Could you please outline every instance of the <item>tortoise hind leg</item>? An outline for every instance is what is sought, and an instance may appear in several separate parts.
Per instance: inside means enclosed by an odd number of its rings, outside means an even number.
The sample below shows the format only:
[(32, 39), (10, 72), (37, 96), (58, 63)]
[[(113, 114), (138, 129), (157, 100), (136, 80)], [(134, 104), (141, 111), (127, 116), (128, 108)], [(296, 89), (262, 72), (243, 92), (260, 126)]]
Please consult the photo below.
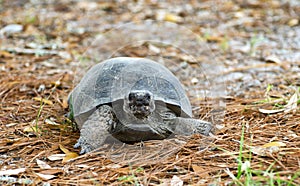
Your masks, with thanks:
[(77, 142), (74, 146), (74, 148), (78, 148), (81, 147), (80, 155), (89, 152), (102, 146), (106, 138), (110, 135), (109, 130), (117, 123), (114, 121), (114, 117), (113, 112), (111, 107), (107, 105), (103, 105), (98, 108), (93, 113), (83, 125), (81, 129), (80, 130), (80, 137)]

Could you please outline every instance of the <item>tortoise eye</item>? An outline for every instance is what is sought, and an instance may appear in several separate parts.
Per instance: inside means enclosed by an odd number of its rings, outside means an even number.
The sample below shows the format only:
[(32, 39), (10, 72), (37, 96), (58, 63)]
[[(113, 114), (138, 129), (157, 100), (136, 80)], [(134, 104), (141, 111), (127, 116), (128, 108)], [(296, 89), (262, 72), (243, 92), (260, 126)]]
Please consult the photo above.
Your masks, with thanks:
[(146, 93), (144, 97), (148, 100), (152, 97), (151, 96), (149, 93)]
[(128, 99), (130, 100), (128, 101), (132, 101), (135, 97), (135, 94), (133, 93), (129, 93)]

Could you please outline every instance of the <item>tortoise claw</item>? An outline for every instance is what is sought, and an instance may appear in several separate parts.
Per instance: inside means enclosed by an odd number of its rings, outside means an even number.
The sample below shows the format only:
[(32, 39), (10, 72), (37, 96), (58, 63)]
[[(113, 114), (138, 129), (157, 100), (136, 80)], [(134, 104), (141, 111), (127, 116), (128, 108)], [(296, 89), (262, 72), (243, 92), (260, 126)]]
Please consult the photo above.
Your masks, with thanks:
[(72, 147), (77, 148), (81, 147), (80, 155), (81, 153), (81, 155), (89, 152), (93, 150), (93, 147), (92, 149), (91, 145), (88, 144), (81, 141), (83, 140), (79, 139), (77, 143)]

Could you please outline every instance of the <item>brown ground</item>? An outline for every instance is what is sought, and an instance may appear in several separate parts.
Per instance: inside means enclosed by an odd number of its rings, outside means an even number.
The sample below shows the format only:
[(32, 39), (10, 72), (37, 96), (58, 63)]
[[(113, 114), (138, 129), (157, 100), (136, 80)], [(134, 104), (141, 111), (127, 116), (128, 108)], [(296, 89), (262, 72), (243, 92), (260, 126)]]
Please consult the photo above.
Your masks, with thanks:
[[(16, 183), (41, 185), (47, 183), (54, 185), (130, 185), (134, 184), (151, 185), (175, 185), (176, 179), (190, 185), (247, 185), (245, 170), (239, 177), (239, 160), (246, 165), (249, 160), (252, 185), (271, 185), (271, 177), (278, 181), (274, 185), (300, 185), (300, 111), (299, 107), (300, 67), (300, 5), (298, 1), (244, 1), (240, 0), (224, 1), (190, 1), (182, 3), (175, 1), (123, 1), (119, 2), (61, 1), (5, 1), (0, 1), (0, 143), (0, 184), (11, 184)], [(186, 27), (202, 37), (222, 67), (220, 75), (226, 80), (227, 95), (221, 94), (221, 100), (227, 104), (223, 123), (218, 123), (215, 135), (207, 138), (196, 134), (185, 143), (175, 140), (153, 141), (135, 145), (110, 152), (106, 149), (77, 157), (78, 149), (72, 148), (79, 136), (79, 132), (74, 130), (71, 123), (64, 115), (67, 111), (67, 97), (73, 86), (73, 79), (78, 77), (77, 58), (82, 54), (98, 34), (110, 30), (123, 23), (132, 21), (137, 22), (148, 19), (164, 19)], [(213, 108), (209, 97), (205, 100), (197, 98), (196, 92), (204, 88), (201, 84), (193, 81), (189, 74), (198, 73), (198, 63), (187, 61), (187, 68), (176, 73), (174, 69), (182, 64), (183, 59), (179, 51), (163, 45), (161, 55), (173, 60), (173, 65), (166, 64), (182, 81), (186, 85), (194, 110), (194, 116), (209, 119), (207, 112)], [(145, 44), (138, 47), (128, 47), (120, 50), (116, 55), (145, 57), (151, 52), (150, 45)], [(23, 25), (23, 29), (13, 33), (2, 28), (13, 23)], [(57, 154), (66, 154), (65, 159), (52, 160), (48, 158)], [(208, 52), (203, 52), (203, 58), (213, 56)], [(230, 176), (230, 172), (238, 178), (237, 182)], [(267, 85), (273, 85), (271, 91), (267, 90)], [(275, 113), (270, 112), (277, 109), (284, 109)], [(244, 125), (244, 141), (241, 134)], [(240, 141), (243, 147), (240, 151)]]

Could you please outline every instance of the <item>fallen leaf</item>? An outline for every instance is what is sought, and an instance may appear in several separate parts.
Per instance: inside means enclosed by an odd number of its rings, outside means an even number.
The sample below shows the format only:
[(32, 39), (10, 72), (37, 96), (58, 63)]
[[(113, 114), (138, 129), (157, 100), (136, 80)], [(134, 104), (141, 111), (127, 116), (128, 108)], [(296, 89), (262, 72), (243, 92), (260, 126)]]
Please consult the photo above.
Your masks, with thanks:
[(200, 166), (192, 164), (192, 168), (194, 172), (198, 174), (198, 176), (203, 177), (201, 178), (209, 177), (209, 174), (207, 173), (207, 169), (205, 169)]
[(174, 175), (171, 180), (171, 181), (170, 185), (173, 186), (183, 186), (183, 180), (181, 180), (178, 176)]
[(56, 177), (55, 175), (50, 175), (38, 173), (34, 173), (44, 180), (48, 180), (52, 179)]
[(28, 126), (24, 128), (23, 131), (29, 133), (38, 133), (42, 131), (38, 128), (40, 127), (32, 126)]
[(1, 176), (6, 175), (6, 176), (11, 175), (17, 175), (26, 171), (26, 168), (20, 168), (18, 169), (12, 169), (0, 171), (0, 174)]
[(269, 142), (271, 143), (267, 143), (263, 145), (262, 146), (262, 147), (266, 147), (265, 148), (277, 146), (278, 147), (282, 146), (286, 146), (286, 144), (282, 142)]
[(51, 156), (47, 157), (50, 161), (54, 161), (61, 160), (67, 155), (65, 154), (55, 154), (53, 155), (49, 155)]
[(53, 102), (47, 99), (45, 99), (38, 97), (36, 97), (32, 98), (36, 101), (39, 101), (45, 104), (52, 105), (53, 105)]
[(285, 111), (283, 112), (287, 113), (293, 111), (295, 111), (297, 108), (298, 96), (296, 91), (291, 97), (287, 104), (283, 107), (285, 107)]
[(38, 159), (36, 159), (36, 161), (38, 165), (41, 169), (49, 169), (52, 167), (46, 163), (45, 162)]
[(117, 168), (113, 170), (115, 171), (122, 174), (128, 174), (126, 173), (130, 172), (130, 168), (129, 167), (126, 167), (122, 168)]
[(298, 25), (299, 23), (299, 19), (294, 19), (296, 18), (292, 19), (288, 21), (288, 25), (292, 27)]
[(224, 37), (218, 36), (208, 36), (206, 37), (207, 41), (212, 42), (220, 42), (224, 41)]
[(251, 167), (250, 161), (246, 161), (242, 163), (241, 170), (244, 171), (245, 171)]
[(104, 167), (102, 168), (112, 169), (121, 168), (122, 166), (118, 164), (110, 164)]
[(164, 19), (166, 21), (177, 23), (182, 22), (183, 21), (182, 17), (178, 16), (174, 14), (168, 13), (166, 13)]
[(5, 33), (11, 34), (14, 33), (20, 33), (23, 29), (23, 25), (17, 24), (11, 24), (9, 25), (8, 25), (4, 27), (0, 30), (0, 35), (4, 34)]
[(270, 62), (280, 64), (283, 62), (276, 56), (272, 55), (273, 56), (267, 56), (265, 59), (266, 62)]
[(45, 119), (45, 123), (49, 125), (61, 125), (57, 123), (56, 122), (51, 120), (52, 119)]
[(73, 152), (69, 152), (69, 154), (68, 152), (64, 158), (63, 157), (62, 163), (68, 162), (68, 161), (73, 159), (79, 156), (77, 153)]
[(52, 175), (60, 173), (63, 173), (63, 170), (58, 168), (52, 168), (54, 169), (49, 169), (43, 170), (39, 172), (41, 174)]
[(77, 153), (73, 152), (70, 151), (63, 146), (64, 145), (59, 144), (60, 149), (67, 155), (63, 158), (62, 162), (64, 163), (69, 161), (70, 160), (75, 158), (79, 156)]
[(66, 154), (71, 152), (63, 146), (64, 145), (59, 144), (59, 148)]
[(178, 23), (183, 21), (183, 18), (174, 14), (161, 10), (162, 11), (158, 11), (156, 14), (156, 19), (160, 21), (166, 21), (171, 22)]
[(157, 54), (161, 52), (160, 48), (157, 47), (151, 44), (148, 45), (149, 50)]
[(259, 109), (258, 108), (259, 112), (266, 114), (272, 114), (279, 113), (285, 111), (285, 109), (270, 110), (266, 109)]
[(252, 147), (250, 148), (251, 152), (257, 155), (264, 156), (268, 156), (270, 154), (278, 153), (280, 151), (280, 147), (285, 146), (286, 146), (286, 144), (282, 142), (269, 142), (271, 143), (267, 143), (261, 146), (256, 147)]
[(0, 57), (7, 58), (13, 57), (14, 55), (6, 51), (0, 50)]
[(65, 110), (66, 109), (69, 107), (68, 101), (68, 97), (66, 95), (62, 100), (62, 106)]

